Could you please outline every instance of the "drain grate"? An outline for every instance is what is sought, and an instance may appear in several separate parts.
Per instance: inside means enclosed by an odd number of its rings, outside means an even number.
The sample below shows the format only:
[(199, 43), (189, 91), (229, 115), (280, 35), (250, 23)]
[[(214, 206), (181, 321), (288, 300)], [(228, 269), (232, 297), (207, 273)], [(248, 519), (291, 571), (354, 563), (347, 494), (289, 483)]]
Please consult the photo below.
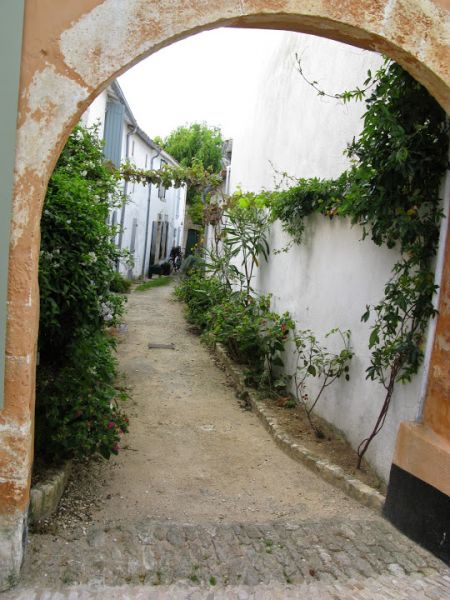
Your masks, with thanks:
[(173, 343), (148, 343), (148, 348), (151, 349), (166, 349), (175, 350), (175, 344)]

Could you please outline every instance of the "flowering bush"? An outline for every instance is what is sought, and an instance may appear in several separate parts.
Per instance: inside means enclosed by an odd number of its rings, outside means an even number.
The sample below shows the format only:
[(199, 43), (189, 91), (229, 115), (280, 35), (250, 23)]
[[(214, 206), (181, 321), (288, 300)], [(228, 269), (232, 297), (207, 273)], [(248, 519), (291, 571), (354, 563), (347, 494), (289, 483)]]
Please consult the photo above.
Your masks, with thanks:
[(57, 460), (64, 457), (85, 457), (99, 452), (105, 459), (119, 451), (121, 435), (128, 431), (128, 419), (120, 406), (125, 397), (125, 393), (114, 386), (116, 375), (116, 362), (113, 352), (115, 340), (101, 332), (93, 333), (87, 329), (79, 332), (79, 337), (73, 340), (68, 349), (65, 364), (57, 370), (48, 365), (39, 369), (38, 388), (37, 420), (39, 424), (36, 435), (36, 441), (40, 454), (51, 460)]
[(114, 346), (105, 328), (115, 323), (123, 312), (124, 297), (111, 291), (116, 282), (115, 265), (122, 257), (112, 240), (117, 230), (108, 225), (109, 208), (122, 204), (123, 198), (118, 191), (116, 176), (108, 170), (104, 164), (102, 145), (94, 131), (77, 126), (71, 135), (61, 155), (49, 183), (41, 224), (41, 245), (39, 279), (41, 297), (39, 343), (40, 364), (37, 371), (36, 452), (53, 460), (76, 456), (87, 456), (97, 452), (106, 457), (118, 451), (120, 434), (127, 430), (127, 421), (119, 406), (124, 394), (115, 389), (116, 364), (113, 356)]

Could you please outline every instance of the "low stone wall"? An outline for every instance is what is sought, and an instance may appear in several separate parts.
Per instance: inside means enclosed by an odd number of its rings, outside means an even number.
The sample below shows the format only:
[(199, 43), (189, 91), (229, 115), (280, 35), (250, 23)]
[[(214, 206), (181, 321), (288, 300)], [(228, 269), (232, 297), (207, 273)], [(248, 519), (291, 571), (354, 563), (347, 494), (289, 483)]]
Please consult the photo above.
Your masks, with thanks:
[(71, 461), (67, 461), (62, 467), (50, 471), (47, 478), (32, 488), (30, 493), (29, 520), (32, 524), (48, 517), (55, 512), (58, 507), (61, 498), (68, 481), (71, 471), (72, 465)]

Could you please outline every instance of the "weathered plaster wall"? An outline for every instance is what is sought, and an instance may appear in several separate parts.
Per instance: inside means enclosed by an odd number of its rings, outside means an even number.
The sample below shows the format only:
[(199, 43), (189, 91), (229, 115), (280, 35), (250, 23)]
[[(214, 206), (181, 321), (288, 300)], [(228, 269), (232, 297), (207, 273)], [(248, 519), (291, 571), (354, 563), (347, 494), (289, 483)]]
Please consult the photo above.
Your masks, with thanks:
[[(34, 388), (38, 309), (37, 271), (39, 244), (39, 219), (47, 180), (68, 134), (90, 102), (110, 80), (142, 57), (193, 32), (226, 24), (240, 26), (278, 28), (309, 32), (385, 52), (409, 69), (418, 80), (425, 84), (450, 113), (450, 29), (449, 8), (445, 0), (228, 0), (181, 0), (175, 3), (171, 0), (74, 0), (56, 3), (52, 0), (26, 0), (13, 212), (10, 251), (9, 294), (5, 384), (5, 406), (0, 415), (0, 447), (6, 457), (0, 465), (0, 510), (4, 526), (11, 530), (11, 540), (16, 539), (27, 508), (32, 447), (31, 433), (34, 408)], [(11, 554), (0, 571), (0, 588), (9, 584), (11, 574), (16, 573), (20, 555), (11, 541)], [(13, 442), (23, 440), (15, 450)]]

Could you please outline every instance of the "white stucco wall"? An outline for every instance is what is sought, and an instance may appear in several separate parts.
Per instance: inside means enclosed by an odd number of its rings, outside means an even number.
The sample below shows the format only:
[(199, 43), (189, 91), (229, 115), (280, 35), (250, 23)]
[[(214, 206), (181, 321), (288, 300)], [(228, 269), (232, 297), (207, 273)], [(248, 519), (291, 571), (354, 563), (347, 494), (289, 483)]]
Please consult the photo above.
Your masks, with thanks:
[[(167, 257), (176, 240), (178, 230), (182, 231), (183, 225), (186, 196), (186, 188), (176, 189), (172, 187), (167, 189), (163, 199), (159, 197), (157, 185), (146, 185), (129, 183), (127, 187), (127, 195), (129, 199), (126, 206), (122, 247), (130, 249), (133, 225), (133, 221), (136, 217), (138, 225), (136, 232), (134, 259), (134, 266), (130, 272), (125, 266), (121, 264), (121, 272), (130, 274), (133, 278), (148, 274), (152, 228), (152, 222), (157, 221), (169, 222), (169, 230), (167, 242)], [(132, 134), (129, 143), (130, 156), (129, 160), (139, 168), (156, 169), (161, 168), (161, 158), (155, 149), (150, 147), (136, 134)], [(149, 210), (147, 248), (145, 252), (145, 231), (147, 219), (147, 210)], [(145, 259), (145, 269), (143, 264)]]
[[(131, 268), (123, 262), (119, 266), (119, 270), (123, 275), (135, 278), (147, 275), (149, 266), (152, 229), (153, 221), (165, 221), (169, 223), (169, 232), (167, 246), (167, 254), (179, 237), (181, 246), (186, 198), (186, 191), (184, 187), (179, 189), (171, 188), (167, 189), (164, 200), (158, 197), (158, 188), (154, 185), (150, 186), (136, 183), (123, 184), (128, 199), (124, 212), (122, 242), (122, 248), (130, 250), (131, 244), (134, 219), (137, 220), (135, 243), (135, 249), (133, 253), (134, 264)], [(149, 145), (139, 134), (128, 127), (132, 124), (125, 115), (122, 136), (121, 150), (122, 160), (128, 159), (132, 164), (141, 169), (159, 169), (161, 165), (161, 158), (157, 149)], [(99, 137), (103, 137), (106, 107), (108, 98), (108, 90), (105, 90), (96, 98), (81, 119), (84, 125), (89, 126), (99, 122)], [(117, 224), (121, 222), (122, 210), (116, 209)], [(148, 210), (148, 231), (146, 237), (147, 217)], [(166, 156), (166, 162), (175, 162)], [(119, 240), (119, 234), (116, 239), (117, 244)], [(129, 137), (127, 150), (127, 135)]]
[(104, 132), (105, 117), (106, 107), (108, 97), (106, 89), (98, 95), (85, 112), (82, 117), (81, 121), (84, 125), (88, 127), (98, 123), (99, 127), (98, 133), (100, 138), (103, 138)]
[[(277, 51), (260, 58), (267, 63), (254, 97), (243, 100), (243, 112), (247, 114), (246, 125), (234, 139), (231, 175), (232, 189), (241, 186), (243, 190), (274, 189), (274, 172), (270, 163), (278, 170), (297, 177), (335, 177), (349, 165), (342, 151), (361, 128), (364, 103), (343, 105), (335, 100), (317, 96), (295, 70), (295, 51), (302, 55), (304, 72), (328, 92), (335, 93), (362, 85), (368, 69), (375, 70), (381, 62), (380, 56), (338, 43), (310, 36), (286, 33)], [(263, 264), (256, 277), (255, 286), (260, 292), (273, 294), (273, 307), (279, 312), (290, 311), (301, 329), (312, 329), (320, 338), (333, 327), (351, 330), (355, 355), (352, 361), (349, 383), (340, 380), (327, 389), (317, 406), (317, 412), (345, 433), (349, 441), (355, 448), (372, 430), (384, 398), (384, 390), (378, 383), (365, 380), (365, 371), (371, 361), (368, 346), (370, 324), (360, 323), (366, 304), (373, 304), (383, 297), (383, 289), (398, 255), (396, 251), (377, 247), (369, 240), (361, 241), (362, 231), (341, 219), (330, 220), (319, 216), (309, 218), (303, 244), (292, 248), (289, 252), (270, 256), (269, 263)], [(366, 457), (380, 475), (387, 481), (389, 474), (398, 426), (401, 420), (415, 420), (419, 411), (422, 376), (421, 371), (409, 385), (397, 385), (392, 404), (383, 430), (372, 443)], [(270, 239), (272, 249), (285, 247), (289, 239), (277, 222), (272, 229)], [(293, 355), (286, 357), (287, 372), (293, 372)]]
[[(127, 191), (128, 201), (125, 207), (125, 213), (124, 228), (122, 240), (122, 247), (130, 250), (134, 219), (137, 220), (136, 236), (135, 239), (134, 264), (130, 272), (133, 278), (140, 277), (143, 273), (143, 263), (145, 252), (145, 240), (147, 209), (148, 205), (149, 186), (138, 183), (133, 183), (129, 182), (127, 185)], [(152, 155), (156, 154), (156, 151), (148, 146), (137, 134), (131, 134), (129, 141), (129, 151), (130, 155), (129, 160), (136, 165), (136, 167), (144, 169), (146, 164), (150, 163)], [(147, 264), (148, 254), (149, 239), (151, 232), (151, 223), (147, 241), (147, 253), (146, 262)], [(128, 274), (128, 269), (122, 265), (121, 270), (124, 274)]]

